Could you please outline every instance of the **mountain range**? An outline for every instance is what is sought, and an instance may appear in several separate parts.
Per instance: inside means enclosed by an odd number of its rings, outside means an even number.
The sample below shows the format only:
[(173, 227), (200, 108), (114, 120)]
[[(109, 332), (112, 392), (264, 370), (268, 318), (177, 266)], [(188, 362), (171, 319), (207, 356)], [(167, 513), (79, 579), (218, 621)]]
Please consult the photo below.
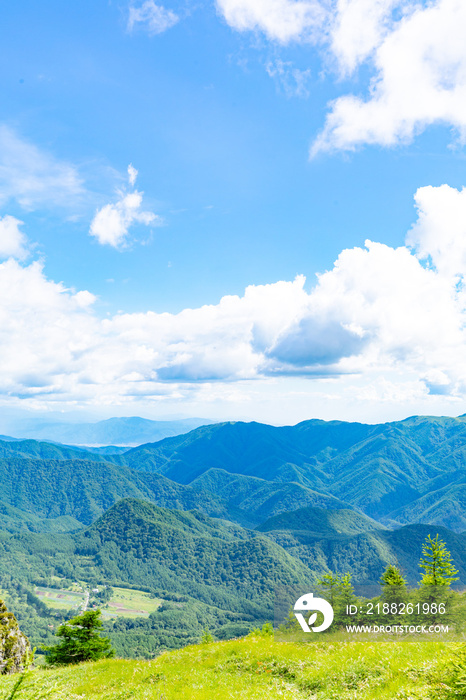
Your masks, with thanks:
[(61, 422), (31, 423), (16, 429), (17, 437), (62, 443), (73, 445), (92, 446), (133, 446), (160, 440), (166, 437), (179, 435), (198, 427), (213, 422), (206, 419), (198, 418), (190, 418), (175, 420), (156, 421), (137, 417), (124, 417), (109, 419), (91, 423), (69, 423)]
[(229, 473), (259, 478), (272, 482), (292, 482), (344, 503), (389, 526), (397, 526), (414, 522), (439, 524), (459, 532), (466, 531), (466, 417), (455, 418), (443, 417), (414, 417), (401, 421), (378, 425), (312, 420), (290, 427), (276, 427), (255, 423), (227, 423), (204, 426), (189, 433), (132, 449), (123, 455), (124, 462), (133, 469), (159, 473), (177, 482), (185, 484), (193, 483), (211, 469), (220, 469)]
[[(276, 427), (255, 423), (229, 423), (201, 426), (188, 433), (122, 451), (104, 453), (30, 440), (0, 441), (0, 464), (5, 486), (1, 501), (16, 506), (22, 492), (21, 484), (31, 470), (46, 482), (48, 473), (59, 468), (50, 462), (69, 461), (68, 467), (61, 467), (63, 477), (70, 470), (75, 481), (87, 473), (86, 480), (102, 491), (93, 505), (95, 517), (125, 494), (158, 502), (161, 490), (177, 494), (161, 505), (171, 507), (198, 507), (207, 514), (229, 519), (249, 527), (256, 527), (273, 515), (309, 506), (331, 509), (346, 508), (354, 509), (389, 527), (415, 523), (438, 524), (458, 532), (466, 531), (466, 418), (457, 418), (435, 417), (414, 417), (398, 422), (376, 425), (310, 420), (291, 427)], [(60, 507), (58, 515), (74, 515), (73, 499), (69, 497), (70, 484), (57, 476), (57, 488), (67, 494), (67, 508)], [(8, 480), (13, 480), (14, 502), (6, 496)], [(102, 464), (98, 473), (91, 463)], [(35, 494), (36, 507), (42, 502)], [(89, 465), (86, 472), (81, 462)]]
[[(459, 572), (459, 584), (466, 585), (466, 417), (417, 417), (380, 425), (311, 420), (287, 428), (242, 422), (202, 425), (189, 432), (131, 448), (84, 448), (29, 439), (0, 439), (0, 585), (8, 576), (31, 585), (54, 577), (142, 588), (162, 597), (186, 596), (197, 612), (191, 616), (195, 627), (208, 621), (222, 635), (237, 634), (255, 621), (270, 619), (275, 584), (308, 587), (327, 571), (350, 572), (356, 585), (376, 584), (388, 563), (398, 563), (411, 586), (420, 579), (419, 560), (425, 537), (438, 535), (445, 541)], [(180, 610), (167, 607), (166, 616), (151, 620), (152, 629), (170, 628), (173, 644), (181, 643), (176, 629), (181, 625)], [(121, 635), (129, 645), (128, 629)]]

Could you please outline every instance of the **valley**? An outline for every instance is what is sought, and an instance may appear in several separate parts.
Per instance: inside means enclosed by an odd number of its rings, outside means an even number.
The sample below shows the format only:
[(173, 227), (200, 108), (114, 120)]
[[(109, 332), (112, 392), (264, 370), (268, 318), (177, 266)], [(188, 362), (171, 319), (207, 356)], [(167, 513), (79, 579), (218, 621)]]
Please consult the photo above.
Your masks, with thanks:
[(0, 586), (7, 601), (36, 647), (47, 641), (61, 620), (86, 606), (102, 608), (106, 631), (120, 656), (146, 657), (198, 641), (206, 627), (219, 639), (235, 638), (273, 618), (274, 587), (278, 586), (307, 588), (328, 572), (351, 573), (354, 587), (376, 584), (388, 563), (397, 563), (411, 587), (420, 580), (419, 559), (426, 536), (439, 534), (451, 553), (459, 574), (458, 586), (466, 586), (466, 517), (462, 497), (466, 482), (466, 418), (415, 417), (404, 421), (379, 425), (310, 421), (283, 428), (243, 422), (199, 426), (190, 432), (114, 453), (21, 439), (0, 441)]

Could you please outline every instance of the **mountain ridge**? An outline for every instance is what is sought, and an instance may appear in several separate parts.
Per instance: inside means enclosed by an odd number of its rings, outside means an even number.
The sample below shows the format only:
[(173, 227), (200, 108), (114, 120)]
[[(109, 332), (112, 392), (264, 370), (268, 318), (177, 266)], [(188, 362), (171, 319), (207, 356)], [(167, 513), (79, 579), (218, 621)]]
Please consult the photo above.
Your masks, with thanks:
[[(454, 489), (458, 475), (466, 474), (466, 418), (432, 417), (413, 416), (402, 421), (371, 425), (338, 421), (307, 420), (294, 426), (275, 427), (253, 422), (232, 422), (204, 426), (183, 435), (134, 448), (125, 453), (124, 460), (133, 469), (156, 472), (185, 485), (194, 482), (211, 469), (221, 469), (230, 473), (264, 479), (271, 482), (294, 482), (328, 497), (333, 497), (381, 522), (401, 525), (415, 521), (415, 513), (425, 512), (418, 501), (435, 489), (436, 480), (442, 482), (446, 491)], [(446, 508), (443, 515), (441, 507), (435, 517), (435, 522), (448, 524), (457, 529), (465, 529), (466, 523), (461, 517), (455, 524)], [(452, 460), (445, 459), (445, 451), (453, 449)]]
[(195, 428), (213, 422), (207, 419), (192, 418), (159, 421), (134, 416), (130, 417), (115, 417), (96, 422), (76, 423), (55, 422), (38, 426), (20, 428), (12, 432), (20, 433), (16, 439), (31, 439), (55, 442), (72, 445), (97, 447), (112, 444), (117, 447), (122, 446), (129, 447), (184, 433)]

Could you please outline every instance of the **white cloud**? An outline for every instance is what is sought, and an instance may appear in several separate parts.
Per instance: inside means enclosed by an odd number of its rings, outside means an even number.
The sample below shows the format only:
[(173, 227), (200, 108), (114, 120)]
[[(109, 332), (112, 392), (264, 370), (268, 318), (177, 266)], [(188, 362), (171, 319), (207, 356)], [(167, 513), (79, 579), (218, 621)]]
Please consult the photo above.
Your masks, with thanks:
[(0, 393), (11, 395), (33, 395), (38, 392), (60, 394), (66, 385), (72, 383), (80, 353), (92, 343), (92, 334), (96, 324), (92, 317), (82, 308), (90, 305), (94, 299), (93, 295), (76, 295), (62, 285), (47, 280), (43, 274), (42, 266), (37, 262), (23, 268), (16, 260), (10, 259), (0, 265), (0, 354), (2, 366), (0, 373)]
[(364, 401), (380, 400), (407, 403), (425, 397), (466, 398), (466, 294), (460, 282), (466, 259), (466, 239), (462, 222), (466, 206), (464, 193), (445, 186), (438, 188), (421, 188), (416, 194), (419, 217), (404, 246), (396, 248), (368, 240), (365, 247), (343, 250), (331, 269), (318, 276), (315, 286), (307, 292), (304, 277), (263, 285), (250, 285), (241, 296), (225, 296), (216, 304), (171, 313), (121, 313), (102, 320), (93, 310), (94, 296), (85, 290), (76, 292), (48, 280), (38, 262), (26, 267), (11, 259), (0, 265), (0, 395), (52, 403), (113, 405), (157, 399), (186, 400), (195, 396), (237, 396), (248, 381), (250, 396), (264, 396), (278, 377), (313, 377), (333, 400), (345, 400), (350, 390)]
[(371, 367), (390, 367), (397, 365), (428, 371), (449, 344), (459, 353), (466, 339), (462, 329), (463, 310), (454, 285), (434, 270), (424, 268), (406, 246), (394, 249), (384, 244), (366, 241), (366, 249), (357, 248), (343, 251), (338, 258), (333, 269), (320, 276), (318, 285), (311, 296), (313, 305), (325, 317), (335, 318), (347, 328), (352, 328), (368, 341), (362, 345), (363, 351), (352, 357), (342, 359), (340, 367), (349, 371), (362, 371)]
[(333, 13), (329, 34), (329, 41), (331, 49), (337, 59), (342, 75), (349, 75), (364, 61), (368, 58), (381, 43), (384, 38), (394, 27), (393, 12), (396, 8), (401, 8), (405, 14), (415, 3), (410, 0), (337, 0)]
[(134, 168), (132, 164), (129, 164), (127, 169), (128, 175), (129, 184), (134, 187), (138, 175), (138, 171)]
[[(109, 245), (116, 248), (122, 248), (126, 246), (130, 227), (137, 223), (145, 225), (161, 225), (161, 218), (152, 212), (141, 210), (143, 194), (135, 190), (129, 193), (121, 192), (119, 200), (115, 203), (107, 204), (97, 211), (91, 223), (90, 234), (96, 238), (101, 245)], [(138, 172), (130, 163), (128, 167), (128, 178), (130, 185), (134, 186)]]
[[(463, 36), (466, 23), (466, 3), (462, 0), (435, 0), (419, 2), (415, 0), (318, 0), (312, 1), (272, 0), (217, 0), (218, 9), (231, 27), (239, 31), (260, 31), (270, 39), (283, 44), (308, 41), (323, 49), (324, 60), (343, 77), (349, 78), (362, 63), (366, 62), (372, 73), (366, 94), (344, 94), (331, 102), (324, 127), (313, 143), (310, 155), (333, 150), (352, 150), (364, 144), (375, 144), (390, 147), (408, 142), (430, 125), (443, 124), (454, 128), (461, 143), (466, 143), (466, 43)], [(281, 70), (277, 67), (268, 72), (276, 79)]]
[(58, 160), (48, 153), (22, 139), (10, 128), (4, 125), (0, 125), (0, 206), (13, 199), (26, 209), (32, 209), (44, 207), (68, 206), (76, 203), (83, 192), (83, 187), (81, 179), (75, 167), (68, 163)]
[(309, 90), (309, 84), (311, 77), (311, 69), (301, 70), (293, 66), (293, 63), (277, 59), (278, 60), (268, 62), (266, 68), (268, 75), (276, 80), (279, 87), (284, 93), (289, 98), (293, 97), (308, 98), (310, 93)]
[(22, 260), (28, 255), (27, 244), (27, 239), (23, 232), (18, 228), (24, 223), (11, 215), (6, 215), (0, 219), (0, 258), (6, 258), (13, 257)]
[[(466, 25), (466, 4), (461, 0), (439, 0), (420, 6), (393, 24), (390, 31), (374, 31), (368, 45), (374, 44), (373, 63), (376, 71), (367, 100), (355, 95), (343, 95), (333, 102), (323, 130), (314, 143), (311, 154), (335, 149), (350, 150), (362, 144), (376, 144), (390, 146), (411, 141), (416, 134), (432, 124), (444, 124), (455, 127), (462, 142), (466, 139), (466, 45), (463, 29)], [(351, 50), (351, 38), (356, 34), (356, 26), (346, 34), (346, 44), (342, 40), (334, 47), (351, 70), (366, 53)]]
[(179, 21), (179, 17), (174, 12), (159, 5), (155, 4), (154, 0), (147, 0), (139, 6), (130, 6), (128, 20), (128, 31), (132, 31), (138, 26), (145, 28), (150, 35), (154, 35), (162, 33), (174, 26)]
[(415, 199), (418, 210), (418, 219), (408, 235), (407, 240), (408, 244), (415, 248), (420, 259), (429, 260), (439, 273), (448, 277), (466, 277), (466, 192), (464, 188), (460, 191), (447, 185), (437, 187), (430, 186), (419, 188), (415, 195)]
[(263, 31), (268, 38), (285, 44), (291, 41), (298, 41), (314, 39), (323, 22), (326, 13), (321, 3), (315, 0), (216, 0), (218, 9), (230, 26), (239, 31)]
[(400, 7), (405, 11), (416, 3), (413, 0), (216, 0), (218, 9), (230, 26), (239, 31), (261, 31), (270, 39), (285, 44), (295, 42), (328, 43), (345, 73), (350, 72), (378, 46), (392, 24), (392, 15), (394, 10)]

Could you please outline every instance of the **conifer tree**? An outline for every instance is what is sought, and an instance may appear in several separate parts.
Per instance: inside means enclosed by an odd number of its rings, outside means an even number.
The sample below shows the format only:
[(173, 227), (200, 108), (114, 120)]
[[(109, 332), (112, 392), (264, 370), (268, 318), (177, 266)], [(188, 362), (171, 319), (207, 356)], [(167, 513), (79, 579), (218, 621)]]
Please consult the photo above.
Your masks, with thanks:
[(425, 571), (419, 584), (422, 586), (450, 586), (452, 582), (458, 580), (458, 571), (454, 566), (451, 560), (451, 554), (446, 548), (446, 543), (440, 540), (437, 534), (434, 540), (429, 534), (422, 547), (422, 555), (419, 566)]
[(350, 573), (342, 574), (330, 572), (317, 581), (323, 596), (331, 605), (334, 611), (334, 626), (338, 626), (345, 623), (346, 619), (346, 610), (347, 606), (355, 604), (357, 601), (351, 581), (352, 578)]
[[(424, 621), (429, 624), (446, 623), (452, 623), (454, 614), (454, 597), (450, 588), (452, 583), (458, 579), (458, 572), (452, 562), (450, 552), (446, 549), (446, 545), (437, 535), (433, 539), (429, 534), (422, 547), (422, 554), (419, 565), (424, 572), (420, 584), (419, 592), (420, 602), (429, 604), (428, 612), (424, 617)], [(441, 612), (440, 604), (445, 611)]]
[(394, 565), (390, 564), (386, 568), (380, 579), (381, 585), (382, 583), (384, 601), (389, 604), (399, 604), (406, 601), (407, 597), (407, 592), (406, 581), (398, 568)]
[(104, 658), (110, 658), (114, 656), (114, 651), (111, 646), (109, 638), (100, 637), (100, 631), (103, 626), (100, 619), (101, 611), (95, 610), (86, 612), (73, 618), (59, 627), (56, 633), (56, 637), (62, 637), (63, 641), (55, 646), (43, 647), (47, 653), (46, 660), (48, 664), (69, 664), (87, 661), (94, 661)]

